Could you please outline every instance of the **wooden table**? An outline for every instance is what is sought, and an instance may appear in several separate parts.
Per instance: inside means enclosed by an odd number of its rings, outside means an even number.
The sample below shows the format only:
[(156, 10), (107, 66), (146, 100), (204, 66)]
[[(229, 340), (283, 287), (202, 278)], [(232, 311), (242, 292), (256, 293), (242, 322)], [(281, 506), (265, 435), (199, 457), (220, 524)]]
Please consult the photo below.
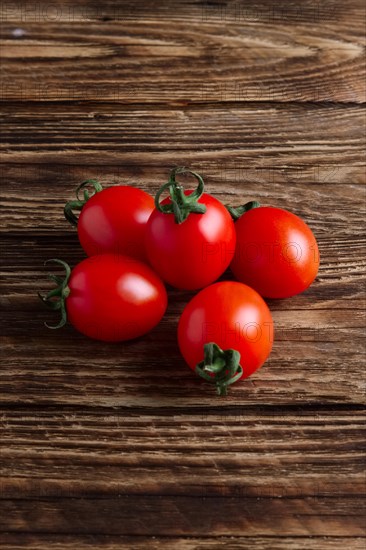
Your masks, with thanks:
[[(362, 275), (365, 247), (362, 218), (365, 202), (364, 110), (365, 88), (363, 57), (365, 10), (362, 0), (223, 2), (133, 0), (119, 3), (85, 0), (78, 2), (6, 2), (1, 10), (3, 43), (2, 93), (2, 270), (3, 274), (2, 321), (0, 504), (1, 545), (5, 549), (164, 549), (168, 550), (247, 549), (365, 549), (363, 452), (363, 298)], [(307, 292), (291, 299), (269, 302), (277, 328), (273, 352), (265, 367), (246, 382), (235, 385), (227, 398), (217, 399), (211, 387), (195, 377), (179, 355), (176, 340), (176, 320), (192, 293), (172, 291), (165, 320), (149, 336), (126, 344), (110, 345), (87, 340), (69, 326), (57, 332), (46, 330), (42, 320), (52, 321), (35, 294), (44, 285), (46, 259), (59, 256), (74, 265), (84, 257), (74, 230), (63, 219), (62, 208), (82, 180), (94, 176), (104, 183), (130, 183), (154, 193), (166, 180), (170, 167), (183, 164), (204, 174), (208, 191), (231, 205), (253, 199), (287, 208), (304, 218), (316, 234), (321, 250), (320, 276)]]

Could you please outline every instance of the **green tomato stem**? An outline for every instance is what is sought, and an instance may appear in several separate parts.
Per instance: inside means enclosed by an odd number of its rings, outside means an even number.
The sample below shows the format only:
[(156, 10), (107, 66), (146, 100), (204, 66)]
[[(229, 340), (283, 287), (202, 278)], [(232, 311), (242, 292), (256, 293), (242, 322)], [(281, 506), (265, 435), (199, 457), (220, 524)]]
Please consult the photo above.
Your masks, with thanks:
[(257, 208), (261, 206), (259, 202), (255, 201), (250, 201), (245, 204), (238, 207), (233, 207), (226, 205), (225, 206), (228, 211), (232, 217), (234, 221), (237, 221), (243, 214), (252, 209)]
[[(200, 214), (204, 214), (206, 211), (206, 206), (197, 202), (204, 192), (204, 182), (202, 178), (198, 173), (182, 168), (176, 168), (171, 171), (169, 180), (166, 184), (162, 185), (155, 197), (155, 205), (156, 209), (165, 214), (173, 214), (177, 224), (183, 223), (191, 213)], [(176, 176), (179, 174), (189, 174), (195, 177), (198, 181), (198, 186), (189, 196), (185, 195), (183, 187), (176, 181)], [(160, 197), (165, 191), (169, 192), (171, 203), (164, 205), (160, 203)]]
[(227, 396), (228, 386), (232, 384), (241, 378), (243, 374), (243, 369), (240, 363), (240, 353), (236, 350), (233, 349), (223, 350), (215, 343), (208, 343), (204, 345), (204, 360), (196, 365), (195, 372), (204, 379), (212, 384), (216, 385), (217, 392), (219, 396)]
[(46, 326), (51, 329), (58, 329), (65, 325), (67, 321), (67, 315), (65, 302), (70, 293), (70, 289), (68, 286), (69, 279), (71, 274), (71, 267), (65, 262), (58, 259), (52, 259), (45, 262), (45, 265), (50, 262), (54, 262), (63, 266), (65, 270), (65, 277), (63, 278), (52, 274), (48, 274), (49, 279), (56, 283), (58, 286), (54, 289), (50, 291), (45, 295), (38, 293), (38, 295), (42, 302), (52, 310), (61, 312), (61, 318), (58, 324), (53, 326), (45, 323)]
[[(64, 208), (64, 215), (67, 221), (73, 226), (77, 226), (78, 221), (78, 217), (75, 215), (74, 210), (80, 212), (88, 200), (95, 194), (103, 190), (102, 186), (98, 180), (88, 179), (83, 182), (77, 187), (76, 192), (76, 200), (68, 201)], [(94, 191), (90, 196), (89, 192), (86, 188), (87, 185), (92, 185)], [(83, 198), (80, 198), (79, 193), (83, 189)]]

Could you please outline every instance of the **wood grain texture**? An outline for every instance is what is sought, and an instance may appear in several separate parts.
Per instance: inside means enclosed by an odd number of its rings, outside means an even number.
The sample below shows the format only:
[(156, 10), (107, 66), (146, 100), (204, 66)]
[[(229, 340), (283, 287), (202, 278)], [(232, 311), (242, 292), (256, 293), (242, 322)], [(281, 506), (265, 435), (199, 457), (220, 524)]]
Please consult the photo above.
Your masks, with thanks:
[(23, 499), (88, 498), (99, 499), (148, 496), (212, 498), (275, 499), (299, 499), (332, 499), (344, 495), (363, 498), (364, 492), (363, 461), (364, 415), (360, 408), (342, 412), (329, 408), (322, 411), (290, 406), (279, 410), (274, 407), (232, 407), (227, 403), (221, 410), (198, 408), (185, 412), (183, 407), (173, 415), (168, 411), (154, 413), (153, 408), (132, 407), (128, 415), (121, 409), (103, 411), (99, 409), (76, 413), (73, 408), (25, 409), (20, 407), (13, 411), (1, 411), (3, 451), (0, 472), (1, 499)]
[[(161, 324), (150, 335), (127, 344), (110, 345), (89, 341), (69, 327), (56, 334), (45, 330), (43, 320), (53, 321), (52, 313), (46, 312), (36, 296), (38, 289), (46, 287), (44, 261), (56, 255), (75, 265), (84, 256), (73, 229), (71, 235), (60, 237), (6, 238), (2, 243), (5, 282), (3, 298), (6, 308), (2, 321), (3, 344), (7, 354), (7, 363), (3, 369), (3, 401), (10, 403), (28, 402), (59, 403), (111, 406), (133, 405), (175, 407), (185, 405), (205, 405), (212, 402), (212, 389), (203, 385), (185, 365), (179, 354), (176, 339), (176, 322), (183, 308), (193, 293), (170, 290), (170, 302), (167, 313)], [(322, 402), (342, 402), (362, 403), (364, 392), (364, 377), (363, 338), (365, 319), (362, 303), (365, 295), (362, 283), (363, 262), (354, 256), (365, 249), (365, 240), (361, 235), (357, 239), (357, 223), (349, 229), (353, 236), (334, 238), (319, 238), (322, 264), (316, 283), (305, 293), (290, 300), (273, 300), (269, 302), (276, 326), (276, 334), (273, 352), (266, 366), (245, 383), (234, 387), (228, 399), (231, 403), (286, 403), (315, 403), (321, 398)], [(80, 356), (80, 346), (89, 350), (87, 354)], [(340, 286), (340, 279), (348, 282)], [(34, 251), (29, 259), (28, 250)], [(163, 357), (160, 352), (163, 347), (165, 351)]]
[[(366, 170), (365, 131), (364, 2), (334, 0), (293, 2), (266, 0), (250, 3), (233, 0), (221, 2), (136, 0), (120, 3), (89, 0), (28, 3), (17, 0), (2, 6), (1, 158), (1, 260), (0, 483), (0, 546), (6, 550), (59, 550), (101, 548), (108, 550), (204, 550), (226, 548), (230, 550), (359, 550), (365, 546), (364, 419), (365, 240), (364, 223)], [(289, 209), (307, 220), (319, 242), (322, 262), (317, 280), (305, 293), (287, 300), (269, 300), (276, 327), (274, 349), (265, 366), (250, 379), (233, 387), (227, 398), (218, 400), (211, 389), (194, 375), (180, 356), (176, 340), (176, 321), (192, 293), (169, 290), (169, 308), (161, 324), (147, 336), (125, 344), (110, 345), (88, 340), (68, 326), (56, 334), (42, 326), (45, 319), (52, 322), (52, 314), (44, 310), (35, 293), (45, 286), (45, 259), (59, 256), (74, 265), (84, 257), (75, 230), (64, 222), (62, 208), (82, 180), (95, 176), (104, 184), (133, 184), (153, 194), (165, 182), (170, 168), (177, 164), (191, 167), (204, 175), (208, 191), (226, 203), (237, 204), (253, 199)]]
[[(146, 496), (132, 498), (123, 496), (113, 499), (57, 499), (39, 499), (37, 509), (30, 500), (3, 500), (2, 505), (4, 513), (0, 527), (14, 531), (23, 531), (27, 523), (27, 517), (32, 523), (34, 529), (40, 532), (50, 532), (86, 534), (103, 534), (107, 532), (113, 535), (124, 533), (128, 524), (129, 534), (142, 535), (156, 535), (228, 536), (232, 534), (257, 536), (272, 536), (278, 533), (286, 536), (327, 535), (330, 525), (337, 536), (347, 536), (351, 530), (357, 536), (364, 535), (364, 511), (358, 500), (353, 498), (291, 499), (265, 499), (227, 498), (224, 503), (222, 498), (166, 497), (150, 497)], [(224, 504), (226, 517), (222, 518), (222, 504)], [(93, 525), (89, 522), (93, 516)], [(240, 508), (241, 514), (236, 512)]]
[[(342, 249), (342, 240), (345, 254), (353, 239), (362, 241), (364, 230), (363, 216), (365, 212), (365, 186), (358, 183), (340, 183), (333, 185), (317, 181), (302, 183), (305, 176), (301, 174), (302, 168), (298, 166), (299, 182), (285, 169), (279, 167), (275, 170), (267, 169), (260, 170), (231, 167), (214, 161), (205, 169), (200, 171), (206, 183), (206, 191), (218, 198), (226, 204), (237, 206), (251, 200), (257, 200), (261, 203), (289, 209), (299, 216), (304, 217), (318, 238), (325, 241), (324, 248), (328, 247), (334, 250), (337, 245)], [(83, 181), (91, 177), (96, 178), (106, 187), (112, 184), (133, 185), (155, 195), (161, 185), (168, 179), (169, 171), (160, 167), (125, 165), (104, 167), (100, 165), (93, 166), (49, 165), (31, 165), (27, 163), (23, 165), (4, 165), (2, 171), (3, 184), (0, 197), (2, 212), (1, 226), (8, 236), (49, 237), (50, 243), (55, 238), (70, 238), (77, 233), (66, 221), (63, 214), (63, 208), (67, 201), (74, 199), (77, 186)], [(335, 165), (329, 172), (329, 178), (344, 179), (344, 171)], [(184, 178), (180, 180), (188, 189), (192, 184), (192, 179)], [(21, 188), (27, 189), (31, 184), (31, 192), (20, 193)], [(262, 180), (272, 173), (272, 177), (267, 182)], [(332, 224), (332, 240), (329, 234), (329, 225)], [(340, 241), (333, 241), (337, 237)], [(292, 172), (296, 172), (296, 166)]]
[(239, 537), (235, 536), (211, 537), (173, 537), (169, 536), (159, 537), (153, 536), (149, 537), (141, 536), (137, 537), (94, 535), (48, 535), (43, 534), (23, 535), (8, 534), (0, 537), (0, 541), (9, 550), (40, 550), (44, 548), (51, 550), (74, 550), (76, 546), (79, 550), (100, 548), (104, 550), (119, 550), (123, 549), (146, 550), (170, 550), (175, 547), (184, 550), (211, 550), (215, 549), (236, 550), (250, 549), (259, 550), (309, 550), (309, 543), (318, 550), (342, 550), (346, 548), (352, 550), (364, 550), (365, 541), (363, 537), (356, 538), (329, 536), (320, 537), (312, 535), (311, 537), (263, 537), (257, 536), (253, 537), (247, 536)]
[(317, 167), (359, 166), (355, 177), (365, 183), (365, 134), (364, 130), (365, 112), (362, 106), (313, 105), (309, 107), (297, 104), (262, 104), (225, 108), (164, 109), (134, 110), (101, 105), (99, 111), (94, 111), (83, 105), (32, 106), (20, 104), (5, 104), (2, 109), (2, 162), (83, 164), (89, 166), (95, 164), (130, 165), (139, 166), (146, 163), (165, 168), (175, 163), (198, 166), (205, 161), (246, 163), (247, 168), (276, 168), (305, 166), (313, 170)]
[(6, 4), (2, 10), (4, 58), (2, 98), (39, 101), (76, 100), (102, 100), (171, 105), (201, 102), (290, 101), (333, 101), (361, 103), (365, 101), (364, 28), (365, 9), (362, 0), (353, 0), (351, 6), (339, 0), (320, 2), (309, 0), (299, 3), (265, 1), (250, 3), (235, 0), (226, 2), (172, 2), (160, 4), (154, 1), (116, 4), (111, 2), (99, 4), (92, 0), (78, 4), (62, 2), (29, 4), (18, 2)]

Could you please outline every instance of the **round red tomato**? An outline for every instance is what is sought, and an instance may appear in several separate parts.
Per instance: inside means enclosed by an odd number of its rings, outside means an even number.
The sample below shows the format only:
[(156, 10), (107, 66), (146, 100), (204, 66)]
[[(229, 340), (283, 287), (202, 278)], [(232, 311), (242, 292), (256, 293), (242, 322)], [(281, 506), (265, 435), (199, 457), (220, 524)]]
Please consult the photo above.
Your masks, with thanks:
[[(176, 170), (170, 182), (160, 190), (155, 201), (157, 207), (151, 215), (147, 224), (146, 235), (146, 250), (150, 264), (165, 282), (179, 289), (193, 290), (207, 286), (219, 278), (229, 265), (234, 253), (236, 237), (234, 224), (228, 212), (221, 202), (210, 195), (203, 193), (203, 182), (200, 176), (190, 171), (201, 182), (196, 191), (184, 191), (175, 180), (175, 175), (180, 172)], [(160, 203), (158, 200), (163, 188), (168, 188), (171, 196)]]
[(147, 266), (141, 262), (126, 256), (111, 254), (103, 254), (90, 257), (82, 261), (70, 272), (70, 268), (64, 262), (58, 261), (67, 269), (67, 277), (60, 285), (57, 292), (52, 290), (43, 300), (55, 309), (61, 309), (63, 317), (58, 326), (50, 328), (58, 328), (66, 322), (66, 315), (71, 324), (79, 331), (90, 338), (110, 342), (114, 342), (128, 340), (145, 334), (158, 324), (165, 312), (167, 305), (167, 296), (165, 288), (158, 276)]
[(190, 367), (207, 380), (216, 384), (219, 394), (225, 394), (228, 385), (240, 378), (246, 378), (258, 370), (268, 357), (272, 348), (273, 338), (273, 322), (271, 314), (266, 304), (262, 298), (255, 290), (239, 282), (226, 281), (214, 284), (200, 291), (186, 306), (181, 316), (178, 327), (178, 342), (182, 355)]
[(286, 298), (302, 292), (313, 282), (318, 272), (319, 264), (319, 252), (316, 240), (312, 232), (305, 222), (292, 213), (282, 209), (273, 207), (258, 207), (250, 210), (243, 214), (235, 224), (237, 239), (236, 252), (230, 268), (239, 281), (252, 287), (264, 297), (273, 298)]
[[(144, 243), (146, 224), (154, 208), (154, 198), (144, 191), (130, 186), (114, 186), (102, 189), (99, 183), (91, 180), (96, 192), (90, 198), (88, 194), (83, 200), (71, 201), (65, 206), (65, 215), (70, 222), (77, 225), (79, 241), (88, 256), (112, 252), (127, 255), (142, 260), (146, 259)], [(72, 209), (81, 210), (78, 220), (73, 213)], [(85, 186), (85, 182), (78, 191)]]

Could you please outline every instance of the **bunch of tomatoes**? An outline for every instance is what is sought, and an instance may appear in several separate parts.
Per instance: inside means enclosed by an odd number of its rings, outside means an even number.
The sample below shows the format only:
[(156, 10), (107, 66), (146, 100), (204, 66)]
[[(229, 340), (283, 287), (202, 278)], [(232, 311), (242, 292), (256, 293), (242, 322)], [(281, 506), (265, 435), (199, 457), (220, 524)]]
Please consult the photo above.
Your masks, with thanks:
[[(177, 327), (179, 348), (188, 365), (207, 382), (215, 385), (219, 395), (226, 395), (229, 385), (254, 373), (268, 359), (273, 343), (273, 319), (264, 298), (287, 298), (303, 291), (315, 280), (319, 265), (319, 253), (316, 240), (311, 230), (299, 217), (283, 209), (261, 205), (253, 201), (237, 208), (226, 206), (211, 195), (204, 192), (204, 182), (200, 174), (183, 168), (175, 168), (170, 175), (169, 181), (161, 187), (154, 198), (142, 190), (129, 186), (116, 185), (103, 189), (97, 180), (87, 180), (78, 187), (75, 200), (68, 202), (64, 209), (66, 219), (77, 227), (80, 243), (88, 257), (72, 269), (62, 260), (52, 259), (65, 268), (65, 277), (49, 274), (57, 286), (41, 298), (49, 307), (61, 313), (60, 323), (49, 328), (59, 328), (69, 321), (78, 331), (91, 338), (107, 342), (121, 342), (142, 336), (158, 325), (166, 310), (168, 301), (165, 283), (177, 289), (199, 291), (184, 308)], [(179, 180), (184, 173), (196, 178), (197, 184), (195, 190), (185, 190)], [(236, 280), (216, 282), (229, 266)]]

